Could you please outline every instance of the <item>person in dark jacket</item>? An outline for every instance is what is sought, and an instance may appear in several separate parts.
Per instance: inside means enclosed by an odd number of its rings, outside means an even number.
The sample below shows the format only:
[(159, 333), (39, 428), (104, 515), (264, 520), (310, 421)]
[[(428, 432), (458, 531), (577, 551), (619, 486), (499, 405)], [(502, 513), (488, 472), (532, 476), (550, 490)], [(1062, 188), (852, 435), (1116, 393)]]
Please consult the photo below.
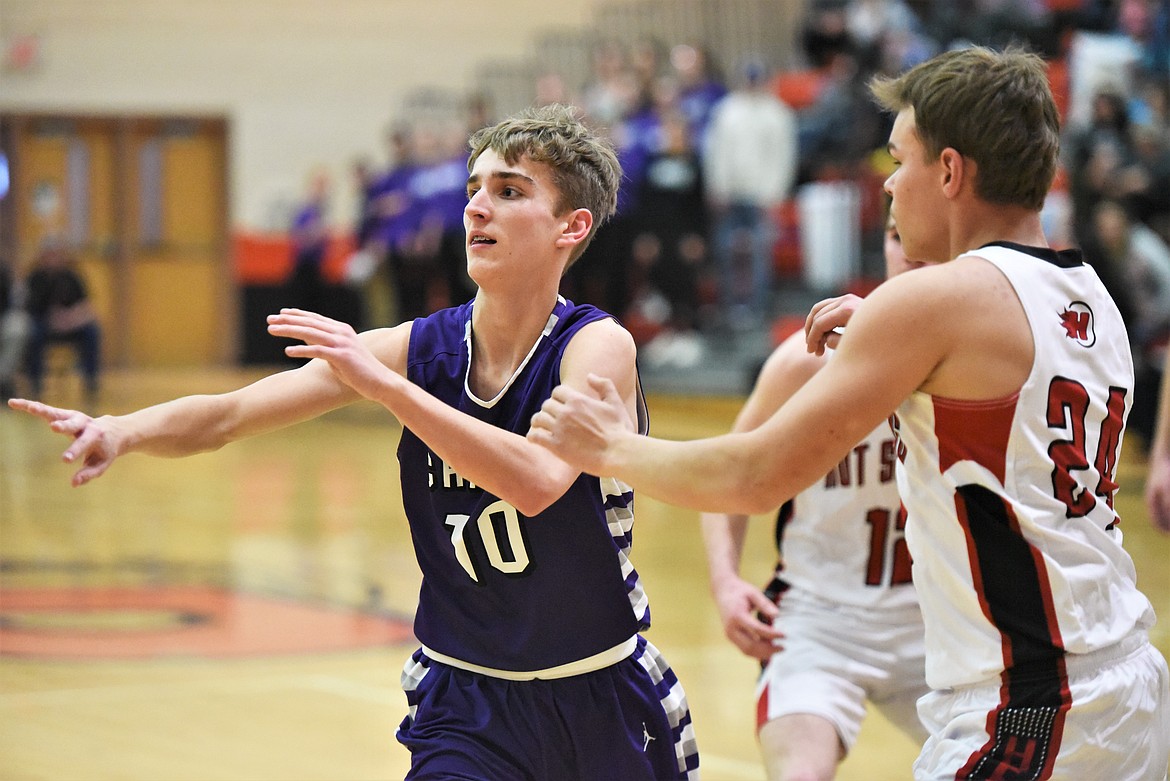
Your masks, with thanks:
[(33, 394), (39, 396), (43, 385), (45, 350), (51, 342), (65, 342), (74, 346), (87, 393), (91, 398), (97, 394), (99, 381), (101, 329), (91, 303), (85, 281), (77, 269), (74, 256), (62, 245), (50, 244), (41, 250), (27, 278), (27, 308), (32, 324), (26, 354), (26, 367)]

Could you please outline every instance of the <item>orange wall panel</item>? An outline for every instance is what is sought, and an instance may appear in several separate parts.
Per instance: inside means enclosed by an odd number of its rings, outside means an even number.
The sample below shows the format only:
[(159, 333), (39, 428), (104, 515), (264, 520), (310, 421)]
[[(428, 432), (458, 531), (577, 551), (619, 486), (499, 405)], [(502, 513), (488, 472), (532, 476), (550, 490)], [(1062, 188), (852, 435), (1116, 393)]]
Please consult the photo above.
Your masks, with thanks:
[[(231, 239), (236, 281), (242, 285), (271, 285), (280, 284), (289, 278), (292, 268), (292, 243), (286, 235), (279, 234), (248, 232), (236, 232)], [(353, 240), (348, 236), (335, 236), (331, 239), (324, 266), (324, 275), (327, 281), (338, 283), (343, 279), (347, 260), (354, 250)]]

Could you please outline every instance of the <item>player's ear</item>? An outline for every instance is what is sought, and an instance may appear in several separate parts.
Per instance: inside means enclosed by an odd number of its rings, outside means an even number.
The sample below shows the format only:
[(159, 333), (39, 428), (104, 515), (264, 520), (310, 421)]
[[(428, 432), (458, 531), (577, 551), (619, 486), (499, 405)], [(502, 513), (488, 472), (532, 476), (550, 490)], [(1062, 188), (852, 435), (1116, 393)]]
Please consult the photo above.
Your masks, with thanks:
[(562, 233), (558, 240), (558, 246), (573, 246), (583, 241), (588, 237), (593, 224), (593, 215), (588, 209), (581, 208), (570, 211), (566, 218), (565, 226)]
[(942, 167), (943, 191), (948, 198), (953, 198), (959, 193), (968, 177), (973, 176), (975, 163), (972, 159), (965, 157), (952, 147), (946, 147), (940, 155), (940, 162)]

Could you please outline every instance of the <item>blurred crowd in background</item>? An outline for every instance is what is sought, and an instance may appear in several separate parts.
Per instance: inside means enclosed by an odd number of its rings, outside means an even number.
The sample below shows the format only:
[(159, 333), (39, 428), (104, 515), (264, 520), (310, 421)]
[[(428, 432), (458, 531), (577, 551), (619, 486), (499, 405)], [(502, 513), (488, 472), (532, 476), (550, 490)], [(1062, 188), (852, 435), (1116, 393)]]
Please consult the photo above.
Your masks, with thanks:
[[(1160, 369), (1170, 318), (1170, 4), (1162, 0), (1107, 2), (992, 0), (911, 3), (901, 0), (811, 2), (801, 35), (801, 67), (776, 70), (774, 52), (743, 52), (731, 62), (716, 62), (701, 41), (597, 40), (589, 76), (578, 84), (555, 72), (542, 73), (533, 86), (534, 103), (569, 102), (614, 139), (625, 173), (618, 213), (564, 280), (564, 294), (576, 300), (594, 303), (620, 317), (642, 345), (644, 361), (694, 365), (703, 359), (703, 332), (737, 332), (769, 327), (778, 315), (774, 294), (785, 286), (862, 287), (882, 272), (866, 259), (879, 255), (885, 203), (881, 185), (891, 168), (885, 149), (891, 118), (880, 113), (866, 91), (871, 76), (900, 72), (944, 49), (972, 44), (1027, 46), (1050, 62), (1054, 92), (1065, 116), (1064, 162), (1045, 217), (1053, 245), (1081, 245), (1120, 302), (1144, 368)], [(469, 95), (459, 123), (390, 123), (384, 164), (362, 160), (353, 167), (362, 206), (354, 222), (355, 252), (346, 275), (364, 288), (368, 326), (399, 322), (466, 299), (475, 293), (464, 272), (463, 230), (468, 132), (497, 119), (485, 98)], [(839, 208), (822, 213), (829, 234), (858, 229), (861, 260), (819, 286), (809, 272), (812, 226), (797, 196), (811, 184), (847, 183)], [(296, 219), (297, 254), (319, 252), (324, 235), (305, 226), (322, 223), (328, 188), (314, 179), (313, 197)], [(1082, 112), (1076, 90), (1087, 83), (1094, 85)]]
[[(863, 293), (882, 279), (881, 244), (886, 205), (882, 184), (892, 169), (885, 147), (892, 118), (879, 112), (866, 87), (871, 76), (899, 73), (942, 50), (973, 44), (1027, 47), (1045, 58), (1064, 125), (1063, 163), (1043, 216), (1053, 246), (1081, 246), (1118, 301), (1129, 326), (1140, 377), (1131, 429), (1148, 435), (1170, 323), (1170, 0), (808, 0), (799, 28), (798, 52), (742, 51), (715, 56), (703, 40), (670, 40), (593, 31), (579, 73), (541, 71), (530, 86), (533, 103), (568, 102), (613, 139), (625, 173), (618, 212), (564, 279), (563, 294), (576, 301), (595, 303), (620, 318), (638, 340), (643, 366), (701, 366), (713, 345), (775, 329), (778, 320), (804, 315), (785, 292), (833, 295), (846, 290)], [(363, 328), (390, 325), (466, 300), (476, 292), (465, 273), (463, 224), (468, 134), (501, 118), (486, 94), (457, 95), (454, 109), (441, 116), (404, 112), (386, 123), (385, 146), (354, 161), (352, 182), (340, 183), (307, 161), (306, 192), (288, 220), (294, 259), (288, 283), (288, 304), (326, 309), (324, 260), (339, 239), (329, 197), (339, 186), (353, 186), (360, 208), (352, 217), (344, 282), (360, 294)], [(0, 286), (0, 302), (11, 324), (27, 313), (12, 278)], [(46, 323), (0, 328), (6, 343), (23, 344), (31, 331), (70, 339), (52, 331)], [(0, 390), (10, 389), (16, 360), (0, 360)]]

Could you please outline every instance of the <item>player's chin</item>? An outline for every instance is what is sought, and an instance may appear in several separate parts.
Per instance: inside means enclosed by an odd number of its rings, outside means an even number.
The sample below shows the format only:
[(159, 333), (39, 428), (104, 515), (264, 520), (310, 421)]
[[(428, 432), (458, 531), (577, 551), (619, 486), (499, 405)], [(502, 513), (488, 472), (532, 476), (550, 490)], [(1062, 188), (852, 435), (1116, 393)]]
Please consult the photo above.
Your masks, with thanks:
[(482, 245), (470, 245), (466, 247), (466, 259), (469, 264), (480, 262), (480, 263), (487, 262), (493, 257), (489, 247)]

